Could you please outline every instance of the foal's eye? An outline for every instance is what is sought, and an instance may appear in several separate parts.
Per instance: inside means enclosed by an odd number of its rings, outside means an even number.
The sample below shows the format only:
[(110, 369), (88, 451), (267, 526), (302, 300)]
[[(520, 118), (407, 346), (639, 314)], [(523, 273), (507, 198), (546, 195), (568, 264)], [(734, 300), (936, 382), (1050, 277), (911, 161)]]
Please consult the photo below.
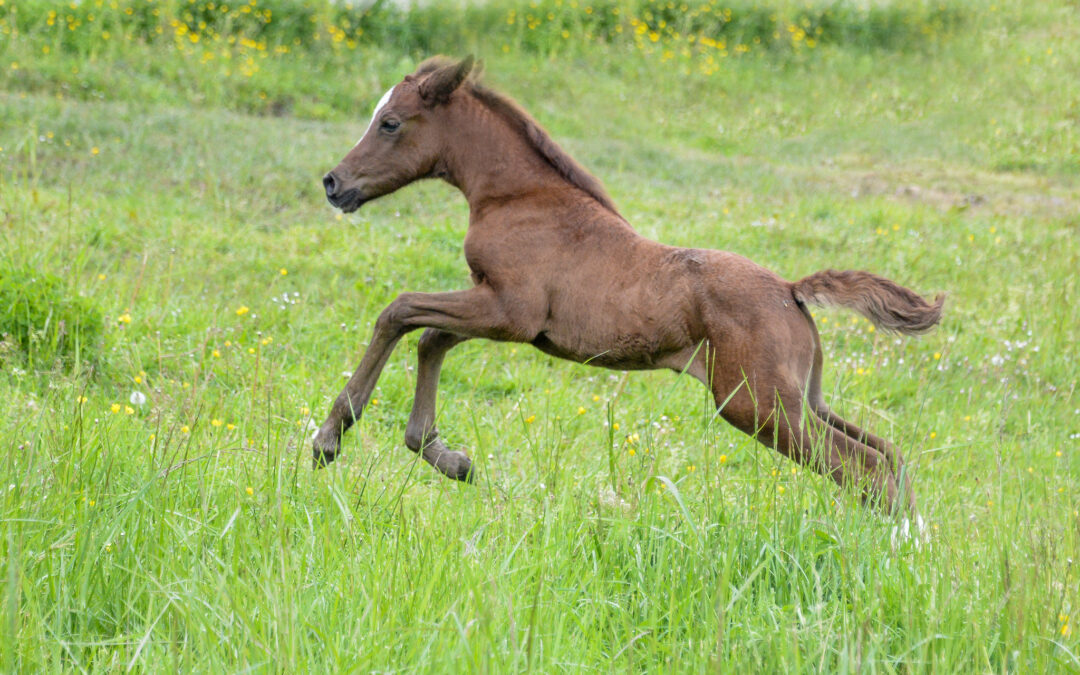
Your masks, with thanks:
[(382, 122), (380, 126), (381, 130), (391, 133), (396, 131), (401, 125), (399, 121), (391, 119), (387, 119)]

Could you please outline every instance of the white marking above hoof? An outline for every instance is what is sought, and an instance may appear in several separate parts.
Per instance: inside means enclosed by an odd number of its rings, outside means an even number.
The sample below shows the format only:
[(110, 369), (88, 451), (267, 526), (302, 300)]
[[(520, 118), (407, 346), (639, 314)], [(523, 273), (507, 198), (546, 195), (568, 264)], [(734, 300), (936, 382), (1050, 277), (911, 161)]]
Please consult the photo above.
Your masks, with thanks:
[(921, 548), (922, 543), (928, 540), (928, 527), (921, 515), (917, 515), (915, 521), (914, 534), (912, 531), (912, 524), (909, 518), (904, 518), (901, 523), (893, 527), (890, 538), (893, 549), (910, 540), (916, 549)]

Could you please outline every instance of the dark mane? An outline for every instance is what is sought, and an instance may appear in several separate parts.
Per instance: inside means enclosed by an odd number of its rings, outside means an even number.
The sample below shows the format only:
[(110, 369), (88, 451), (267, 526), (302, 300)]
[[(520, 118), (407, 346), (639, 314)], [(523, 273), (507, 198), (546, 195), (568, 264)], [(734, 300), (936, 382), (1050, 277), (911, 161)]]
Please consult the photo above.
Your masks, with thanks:
[[(621, 218), (616, 207), (604, 188), (601, 182), (558, 146), (550, 136), (531, 115), (509, 98), (476, 82), (473, 76), (464, 84), (475, 98), (506, 121), (566, 180), (596, 200), (605, 208)], [(419, 78), (454, 60), (436, 56), (428, 59), (421, 63), (414, 75)]]
[(601, 182), (558, 146), (545, 130), (524, 110), (509, 98), (476, 83), (469, 83), (471, 93), (482, 103), (505, 120), (526, 139), (535, 150), (569, 182), (595, 199), (603, 206), (614, 214), (619, 215), (617, 209), (605, 190)]

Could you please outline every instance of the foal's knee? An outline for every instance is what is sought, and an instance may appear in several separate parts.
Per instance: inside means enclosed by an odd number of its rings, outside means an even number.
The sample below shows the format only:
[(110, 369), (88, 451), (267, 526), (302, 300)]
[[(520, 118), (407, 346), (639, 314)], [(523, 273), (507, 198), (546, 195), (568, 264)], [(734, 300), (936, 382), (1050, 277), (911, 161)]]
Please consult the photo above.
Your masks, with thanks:
[(375, 329), (376, 333), (384, 333), (398, 337), (404, 332), (404, 323), (410, 311), (408, 294), (401, 294), (382, 310), (376, 320)]

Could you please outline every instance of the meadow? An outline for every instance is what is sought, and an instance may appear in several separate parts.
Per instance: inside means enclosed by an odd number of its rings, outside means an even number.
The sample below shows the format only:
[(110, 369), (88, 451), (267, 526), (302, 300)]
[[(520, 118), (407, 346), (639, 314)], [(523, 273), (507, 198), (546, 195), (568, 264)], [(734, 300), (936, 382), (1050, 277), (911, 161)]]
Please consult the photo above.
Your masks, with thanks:
[[(1080, 325), (1080, 25), (1074, 1), (696, 2), (549, 0), (357, 10), (346, 3), (177, 0), (0, 3), (0, 672), (207, 671), (306, 672), (1080, 672), (1080, 370), (1076, 338)], [(474, 458), (475, 485), (446, 481), (403, 446), (415, 377), (416, 333), (394, 351), (364, 418), (346, 437), (340, 461), (312, 472), (309, 437), (360, 358), (378, 312), (400, 292), (454, 290), (470, 283), (461, 248), (469, 214), (461, 195), (444, 183), (422, 182), (343, 217), (326, 203), (319, 180), (356, 141), (380, 95), (433, 52), (482, 57), (488, 83), (514, 97), (603, 182), (633, 227), (668, 244), (735, 250), (793, 280), (823, 268), (872, 270), (928, 295), (949, 293), (943, 325), (917, 340), (884, 334), (847, 311), (816, 311), (826, 351), (825, 394), (838, 412), (903, 445), (929, 532), (922, 544), (893, 538), (893, 521), (724, 424), (701, 385), (672, 373), (619, 373), (556, 361), (526, 346), (472, 340), (449, 353), (441, 377), (438, 422), (442, 437)]]

